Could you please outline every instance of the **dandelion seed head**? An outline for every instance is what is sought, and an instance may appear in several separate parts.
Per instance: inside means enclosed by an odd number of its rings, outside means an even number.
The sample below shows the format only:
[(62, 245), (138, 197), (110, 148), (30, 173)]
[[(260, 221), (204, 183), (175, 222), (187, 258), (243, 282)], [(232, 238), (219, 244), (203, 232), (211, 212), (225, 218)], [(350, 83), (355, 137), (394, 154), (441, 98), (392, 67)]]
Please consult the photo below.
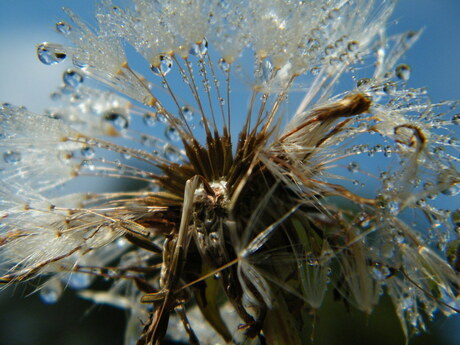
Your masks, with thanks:
[[(389, 295), (406, 336), (426, 330), (424, 314), (430, 317), (438, 310), (447, 316), (458, 310), (458, 210), (441, 209), (436, 200), (459, 195), (458, 144), (454, 136), (458, 102), (432, 102), (424, 89), (408, 88), (411, 66), (400, 61), (422, 32), (410, 32), (388, 37), (384, 30), (396, 1), (338, 1), (316, 2), (292, 1), (154, 1), (134, 0), (125, 9), (108, 0), (101, 0), (96, 7), (95, 25), (88, 24), (70, 10), (64, 10), (69, 20), (57, 22), (56, 30), (68, 40), (67, 46), (44, 42), (37, 47), (38, 60), (49, 66), (70, 58), (75, 68), (64, 71), (63, 84), (53, 95), (53, 104), (42, 116), (5, 103), (0, 108), (0, 177), (0, 253), (6, 270), (0, 281), (9, 284), (41, 276), (48, 278), (39, 289), (44, 302), (56, 303), (66, 285), (97, 303), (105, 303), (131, 311), (126, 340), (138, 339), (138, 344), (158, 344), (168, 333), (168, 320), (174, 311), (188, 341), (195, 344), (202, 335), (194, 324), (196, 309), (225, 342), (264, 338), (268, 344), (309, 343), (304, 321), (320, 310), (327, 295), (333, 293), (342, 302), (370, 316), (383, 294)], [(115, 181), (111, 190), (98, 191), (80, 182), (84, 178)], [(131, 64), (128, 45), (143, 57), (147, 74), (138, 73)], [(112, 282), (107, 291), (92, 291), (92, 284), (99, 278)], [(86, 83), (87, 76), (113, 89), (102, 91)], [(358, 77), (360, 65), (375, 66), (365, 77)], [(356, 87), (343, 91), (340, 81), (349, 78)], [(69, 192), (71, 182), (77, 184), (77, 193)], [(234, 316), (221, 317), (230, 308)], [(246, 113), (242, 120), (235, 117), (238, 112)]]

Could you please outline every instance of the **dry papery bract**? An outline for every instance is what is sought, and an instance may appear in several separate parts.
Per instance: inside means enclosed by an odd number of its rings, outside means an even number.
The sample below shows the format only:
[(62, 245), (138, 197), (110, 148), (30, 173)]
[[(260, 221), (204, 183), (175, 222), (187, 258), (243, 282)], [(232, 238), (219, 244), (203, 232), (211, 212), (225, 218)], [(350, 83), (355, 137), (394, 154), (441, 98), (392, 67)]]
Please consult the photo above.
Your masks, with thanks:
[[(216, 334), (227, 343), (308, 344), (312, 336), (311, 328), (327, 294), (333, 294), (339, 302), (370, 315), (383, 295), (389, 295), (406, 337), (425, 330), (425, 321), (439, 311), (447, 316), (458, 312), (460, 210), (455, 208), (459, 193), (458, 144), (453, 134), (460, 121), (456, 102), (432, 103), (425, 90), (408, 88), (411, 67), (398, 61), (421, 34), (415, 31), (387, 37), (385, 26), (395, 5), (395, 1), (299, 1), (135, 0), (125, 9), (105, 0), (97, 5), (95, 23), (87, 24), (70, 10), (65, 10), (69, 21), (58, 22), (55, 29), (69, 39), (69, 46), (44, 42), (37, 47), (38, 59), (49, 66), (70, 58), (75, 68), (64, 71), (62, 86), (52, 94), (53, 105), (42, 114), (33, 114), (24, 108), (3, 103), (0, 114), (1, 186), (0, 250), (4, 271), (0, 281), (6, 285), (35, 279), (44, 302), (55, 303), (67, 285), (84, 298), (130, 310), (125, 344), (158, 344), (166, 337), (195, 344), (216, 343)], [(147, 61), (143, 75), (130, 66), (135, 51)], [(82, 81), (88, 76), (111, 87), (114, 91), (100, 90)], [(454, 207), (442, 210), (448, 199)]]

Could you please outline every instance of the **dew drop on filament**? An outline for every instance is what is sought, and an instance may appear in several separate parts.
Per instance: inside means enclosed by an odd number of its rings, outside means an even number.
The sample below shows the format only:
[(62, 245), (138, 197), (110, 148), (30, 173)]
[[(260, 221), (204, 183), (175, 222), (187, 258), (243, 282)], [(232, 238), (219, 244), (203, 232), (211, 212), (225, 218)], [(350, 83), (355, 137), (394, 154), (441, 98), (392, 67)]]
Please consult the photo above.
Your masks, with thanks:
[(230, 67), (230, 65), (225, 59), (221, 58), (218, 61), (218, 67), (225, 73), (227, 73), (229, 71)]
[(456, 125), (460, 125), (460, 113), (458, 114), (453, 115), (452, 119), (452, 123)]
[(21, 159), (21, 155), (19, 152), (10, 150), (3, 153), (3, 159), (5, 163), (12, 164), (17, 164)]
[(165, 137), (172, 141), (179, 141), (180, 139), (179, 133), (178, 132), (174, 127), (170, 126), (168, 126), (165, 131)]
[(72, 289), (78, 290), (86, 288), (91, 284), (91, 280), (92, 280), (90, 275), (83, 273), (72, 273), (69, 279), (68, 284)]
[(405, 64), (401, 64), (396, 67), (395, 72), (396, 76), (400, 79), (406, 81), (410, 78), (411, 71), (411, 67), (409, 65)]
[(178, 150), (173, 146), (169, 144), (167, 144), (163, 147), (163, 151), (164, 157), (168, 160), (172, 162), (177, 162), (180, 160), (180, 156)]
[(157, 64), (153, 64), (151, 65), (151, 69), (155, 75), (162, 76), (163, 76), (167, 75), (170, 71), (172, 67), (173, 63), (172, 58), (168, 55), (160, 55), (159, 58), (159, 63)]
[(81, 155), (86, 158), (89, 159), (93, 158), (95, 155), (94, 149), (93, 148), (89, 146), (86, 146), (81, 149)]
[(115, 112), (113, 111), (109, 111), (104, 114), (103, 119), (112, 125), (115, 129), (120, 130), (126, 129), (128, 127), (129, 123), (129, 122), (126, 116), (120, 113)]
[(45, 42), (37, 46), (37, 55), (40, 61), (44, 64), (49, 65), (53, 65), (61, 62), (66, 58), (66, 54), (62, 51), (61, 51), (56, 47), (51, 45), (46, 42)]
[(351, 173), (355, 173), (359, 171), (359, 164), (356, 162), (350, 162), (347, 167), (348, 171), (353, 172)]
[(182, 107), (181, 110), (184, 116), (187, 121), (191, 121), (193, 119), (194, 115), (192, 109), (188, 106), (186, 105)]
[(350, 52), (354, 52), (358, 50), (359, 46), (359, 42), (355, 41), (350, 41), (347, 46), (347, 48)]
[(68, 35), (70, 33), (71, 29), (70, 25), (67, 23), (63, 21), (59, 21), (61, 22), (56, 23), (56, 30), (60, 33), (64, 35)]
[(155, 113), (148, 112), (143, 115), (143, 121), (145, 125), (149, 127), (153, 127), (158, 121), (157, 116)]
[(69, 69), (64, 72), (63, 77), (64, 84), (69, 87), (73, 88), (77, 88), (83, 81), (83, 75), (76, 71)]
[(198, 56), (200, 57), (207, 53), (208, 47), (208, 43), (206, 39), (203, 39), (200, 43), (196, 43), (192, 45), (189, 51), (190, 54), (194, 56)]
[(53, 304), (57, 302), (61, 296), (63, 291), (62, 283), (58, 279), (52, 278), (40, 289), (40, 299), (45, 303), (49, 304)]

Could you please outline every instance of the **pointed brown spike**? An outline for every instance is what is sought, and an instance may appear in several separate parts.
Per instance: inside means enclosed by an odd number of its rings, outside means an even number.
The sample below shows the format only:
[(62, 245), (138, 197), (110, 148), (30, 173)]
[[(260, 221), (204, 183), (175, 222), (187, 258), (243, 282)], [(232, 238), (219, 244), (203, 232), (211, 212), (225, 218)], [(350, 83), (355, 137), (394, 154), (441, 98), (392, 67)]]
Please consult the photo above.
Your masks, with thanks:
[(372, 103), (370, 99), (362, 93), (349, 95), (345, 97), (339, 101), (323, 107), (313, 110), (313, 114), (316, 115), (318, 120), (322, 120), (334, 118), (344, 117), (348, 117), (364, 113), (368, 111)]

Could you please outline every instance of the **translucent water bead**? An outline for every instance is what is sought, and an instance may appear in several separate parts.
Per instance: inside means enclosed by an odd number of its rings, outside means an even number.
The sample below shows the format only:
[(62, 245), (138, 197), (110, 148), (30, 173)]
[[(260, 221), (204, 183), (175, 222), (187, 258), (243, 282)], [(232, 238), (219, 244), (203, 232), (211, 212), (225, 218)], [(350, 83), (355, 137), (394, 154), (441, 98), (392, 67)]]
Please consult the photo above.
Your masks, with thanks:
[(143, 115), (143, 121), (145, 125), (149, 127), (154, 127), (152, 126), (156, 125), (159, 120), (157, 117), (156, 113), (155, 113), (148, 112)]
[(48, 65), (53, 65), (61, 62), (66, 58), (66, 54), (61, 49), (60, 51), (59, 46), (58, 46), (45, 42), (37, 46), (37, 56), (42, 63)]
[(104, 114), (103, 118), (106, 122), (110, 124), (116, 129), (120, 131), (127, 128), (129, 124), (128, 118), (124, 115), (115, 111), (109, 111)]
[(172, 58), (168, 55), (160, 55), (159, 58), (159, 62), (151, 65), (151, 69), (155, 75), (161, 76), (165, 76), (166, 75), (171, 71), (173, 64)]
[(189, 121), (193, 120), (194, 114), (190, 106), (184, 105), (186, 106), (182, 106), (181, 111), (187, 121)]
[(405, 64), (401, 64), (396, 67), (395, 72), (396, 76), (400, 79), (406, 81), (410, 78), (411, 71), (411, 67), (409, 65)]
[(40, 289), (40, 298), (43, 302), (48, 304), (52, 304), (57, 302), (61, 296), (63, 291), (63, 287), (62, 283), (59, 279), (55, 278), (52, 278), (46, 282), (44, 286)]
[(208, 48), (208, 44), (207, 40), (203, 39), (200, 43), (196, 43), (192, 45), (189, 51), (189, 52), (191, 55), (200, 57), (207, 53)]
[(66, 86), (73, 88), (77, 88), (83, 81), (83, 75), (78, 72), (74, 70), (68, 69), (63, 74), (63, 81)]
[(21, 156), (20, 152), (10, 150), (3, 153), (3, 159), (5, 163), (10, 164), (15, 164), (21, 161)]

